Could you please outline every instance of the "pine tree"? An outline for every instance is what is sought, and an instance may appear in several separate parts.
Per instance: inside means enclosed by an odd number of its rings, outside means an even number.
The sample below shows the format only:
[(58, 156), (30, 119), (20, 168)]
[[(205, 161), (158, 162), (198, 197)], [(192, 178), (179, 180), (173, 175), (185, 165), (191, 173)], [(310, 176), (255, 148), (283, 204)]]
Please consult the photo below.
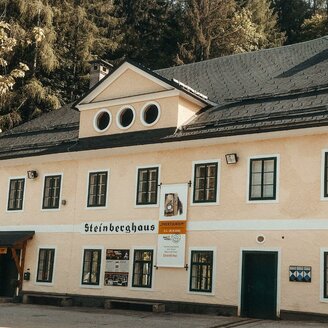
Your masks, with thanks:
[(323, 14), (316, 14), (314, 15), (310, 18), (305, 20), (302, 26), (301, 27), (301, 34), (302, 40), (309, 40), (328, 35), (328, 17), (327, 13), (323, 12), (321, 13)]
[(58, 63), (54, 48), (54, 43), (56, 35), (52, 25), (53, 12), (50, 6), (40, 0), (0, 0), (0, 9), (3, 19), (12, 25), (11, 36), (20, 41), (15, 48), (7, 67), (11, 68), (16, 66), (21, 62), (25, 62), (30, 69), (27, 73), (25, 81), (18, 81), (14, 86), (12, 91), (2, 98), (0, 125), (1, 129), (9, 128), (22, 122), (41, 114), (42, 112), (52, 110), (60, 106), (59, 100), (52, 89), (49, 74), (57, 67)]
[(256, 31), (259, 35), (259, 39), (257, 45), (259, 49), (280, 46), (282, 45), (285, 39), (284, 34), (279, 30), (278, 23), (278, 17), (271, 6), (271, 0), (246, 0), (244, 4), (244, 8), (250, 12), (250, 16), (251, 20), (256, 26)]
[(184, 39), (180, 41), (180, 47), (177, 59), (178, 64), (204, 60), (221, 55), (231, 52), (226, 45), (230, 43), (231, 38), (235, 32), (231, 27), (231, 20), (234, 15), (236, 8), (236, 4), (234, 0), (186, 0), (180, 4), (182, 13), (181, 28), (183, 31)]
[(304, 22), (304, 20), (310, 18), (312, 14), (311, 11), (312, 11), (310, 3), (313, 0), (295, 0), (291, 1), (281, 0), (272, 0), (272, 4), (274, 9), (278, 16), (278, 21), (280, 28), (280, 30), (286, 33), (286, 44), (290, 44), (302, 41), (301, 34), (300, 36), (301, 27)]
[(174, 4), (169, 1), (163, 0), (114, 0), (114, 16), (119, 20), (119, 24), (122, 32), (122, 42), (115, 54), (118, 58), (129, 59), (139, 62), (153, 69), (171, 65), (173, 62), (177, 49), (176, 33), (174, 29), (176, 25), (174, 17)]

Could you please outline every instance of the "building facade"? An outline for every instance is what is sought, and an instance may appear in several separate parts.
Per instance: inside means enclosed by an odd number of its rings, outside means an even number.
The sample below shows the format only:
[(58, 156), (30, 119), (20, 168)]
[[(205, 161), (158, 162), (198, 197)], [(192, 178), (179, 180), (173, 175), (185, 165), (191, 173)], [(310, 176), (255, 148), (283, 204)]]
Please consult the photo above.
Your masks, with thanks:
[[(328, 315), (328, 91), (328, 38), (322, 38), (301, 44), (227, 57), (155, 71), (150, 70), (131, 62), (125, 62), (102, 79), (80, 100), (2, 134), (0, 140), (0, 295), (10, 297), (17, 294), (52, 295), (69, 295), (77, 305), (91, 302), (100, 305), (108, 299), (162, 302), (170, 310), (192, 310), (263, 318), (288, 317), (304, 314), (321, 316)], [(104, 62), (93, 63), (94, 72), (103, 69)]]

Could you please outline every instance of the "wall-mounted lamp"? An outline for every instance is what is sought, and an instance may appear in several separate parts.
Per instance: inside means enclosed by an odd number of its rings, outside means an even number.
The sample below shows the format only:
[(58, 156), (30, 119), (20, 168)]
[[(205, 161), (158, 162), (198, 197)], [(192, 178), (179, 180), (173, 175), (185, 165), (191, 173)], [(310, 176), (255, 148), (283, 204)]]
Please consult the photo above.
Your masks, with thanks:
[(27, 175), (28, 179), (34, 179), (38, 177), (38, 174), (36, 170), (29, 170), (28, 172), (27, 170)]
[(230, 153), (232, 154), (227, 154), (225, 155), (226, 159), (226, 163), (229, 164), (236, 164), (238, 160), (238, 157), (236, 153)]

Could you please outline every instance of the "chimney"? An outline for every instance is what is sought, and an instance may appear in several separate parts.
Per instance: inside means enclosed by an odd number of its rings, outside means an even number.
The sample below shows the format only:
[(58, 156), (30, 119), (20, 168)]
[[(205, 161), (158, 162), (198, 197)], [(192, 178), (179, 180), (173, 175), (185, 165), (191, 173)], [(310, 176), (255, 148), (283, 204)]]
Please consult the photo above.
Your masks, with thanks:
[(90, 89), (101, 80), (108, 74), (113, 65), (101, 59), (95, 59), (97, 60), (90, 61), (91, 66), (90, 71), (90, 82), (89, 87)]

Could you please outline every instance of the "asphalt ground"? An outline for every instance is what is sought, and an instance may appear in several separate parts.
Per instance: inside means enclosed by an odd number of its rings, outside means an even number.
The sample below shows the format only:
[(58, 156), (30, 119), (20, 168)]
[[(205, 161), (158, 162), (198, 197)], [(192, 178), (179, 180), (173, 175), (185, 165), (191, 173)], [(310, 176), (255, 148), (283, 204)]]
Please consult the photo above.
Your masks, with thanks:
[(266, 327), (296, 328), (297, 327), (328, 327), (327, 323), (302, 322), (286, 321), (271, 321), (233, 317), (224, 317), (220, 316), (170, 313), (157, 313), (123, 310), (110, 310), (90, 308), (71, 307), (67, 308), (41, 305), (21, 304), (4, 303), (0, 305), (0, 328), (62, 328), (75, 327), (84, 328), (99, 327), (122, 328), (201, 328), (228, 328), (239, 327), (244, 328), (255, 327), (259, 328)]

